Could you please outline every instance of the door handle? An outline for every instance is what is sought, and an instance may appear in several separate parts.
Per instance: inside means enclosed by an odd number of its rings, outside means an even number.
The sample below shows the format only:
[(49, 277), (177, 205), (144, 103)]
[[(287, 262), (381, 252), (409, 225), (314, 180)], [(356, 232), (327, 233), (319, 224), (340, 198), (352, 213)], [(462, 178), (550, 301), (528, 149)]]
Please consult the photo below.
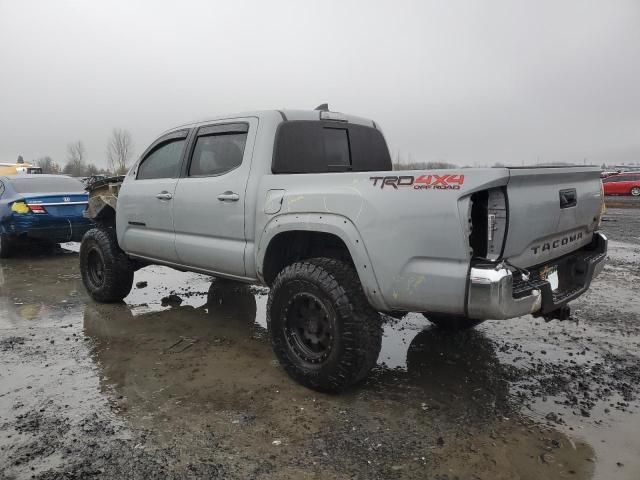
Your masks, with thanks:
[(172, 198), (172, 194), (165, 191), (166, 192), (162, 192), (156, 195), (156, 198), (162, 200), (171, 200)]
[(239, 196), (238, 194), (230, 191), (227, 191), (217, 196), (218, 200), (223, 201), (234, 201), (232, 202), (238, 201), (240, 197)]

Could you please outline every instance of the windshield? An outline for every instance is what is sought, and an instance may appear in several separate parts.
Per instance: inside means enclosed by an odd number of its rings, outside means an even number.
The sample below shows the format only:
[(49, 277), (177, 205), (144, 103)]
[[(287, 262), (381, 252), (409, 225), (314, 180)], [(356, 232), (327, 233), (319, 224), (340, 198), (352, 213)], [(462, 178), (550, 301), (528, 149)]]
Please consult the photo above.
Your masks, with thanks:
[(14, 189), (19, 193), (43, 193), (66, 192), (84, 192), (84, 187), (83, 183), (76, 179), (69, 177), (62, 176), (58, 177), (50, 177), (32, 176), (34, 177), (12, 178), (9, 180)]

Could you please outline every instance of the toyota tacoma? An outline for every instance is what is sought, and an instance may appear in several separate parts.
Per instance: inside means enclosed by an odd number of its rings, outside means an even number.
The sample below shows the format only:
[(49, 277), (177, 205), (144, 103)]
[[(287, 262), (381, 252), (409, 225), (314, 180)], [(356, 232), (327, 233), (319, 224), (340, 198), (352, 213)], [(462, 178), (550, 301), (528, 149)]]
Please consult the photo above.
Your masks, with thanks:
[(93, 183), (86, 215), (97, 224), (82, 238), (80, 260), (83, 283), (96, 302), (117, 302), (129, 295), (135, 271), (151, 263), (270, 287), (267, 316), (271, 342), (278, 360), (291, 377), (312, 389), (337, 392), (365, 378), (377, 359), (381, 346), (382, 314), (397, 316), (418, 311), (440, 329), (465, 329), (488, 319), (500, 320), (529, 315), (563, 319), (569, 315), (568, 303), (585, 292), (604, 265), (608, 239), (598, 230), (603, 210), (603, 191), (598, 167), (524, 168), (477, 168), (424, 171), (393, 171), (389, 150), (379, 126), (373, 121), (320, 108), (307, 111), (265, 111), (227, 116), (173, 128), (154, 141), (124, 176)]

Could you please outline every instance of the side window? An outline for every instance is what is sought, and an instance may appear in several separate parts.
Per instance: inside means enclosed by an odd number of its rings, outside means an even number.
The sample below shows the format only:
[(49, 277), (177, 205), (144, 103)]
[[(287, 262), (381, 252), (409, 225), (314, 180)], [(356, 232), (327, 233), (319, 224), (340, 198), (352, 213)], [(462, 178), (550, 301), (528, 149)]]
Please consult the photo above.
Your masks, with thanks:
[(138, 169), (137, 179), (145, 179), (174, 178), (179, 176), (179, 172), (185, 140), (186, 139), (175, 139), (159, 145), (149, 154), (142, 160)]
[(222, 133), (207, 135), (202, 135), (197, 138), (188, 172), (189, 176), (211, 176), (223, 174), (240, 166), (242, 162), (247, 137), (247, 133)]

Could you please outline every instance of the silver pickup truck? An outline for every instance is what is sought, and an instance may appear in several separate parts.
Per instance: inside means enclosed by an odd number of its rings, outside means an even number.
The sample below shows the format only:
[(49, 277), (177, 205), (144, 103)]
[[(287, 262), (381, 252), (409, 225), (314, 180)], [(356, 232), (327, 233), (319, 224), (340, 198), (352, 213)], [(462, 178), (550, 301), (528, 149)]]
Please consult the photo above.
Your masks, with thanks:
[(564, 319), (569, 313), (567, 303), (584, 293), (603, 266), (608, 242), (599, 229), (604, 204), (598, 168), (494, 168), (423, 171), (393, 171), (389, 151), (379, 126), (373, 121), (322, 109), (310, 111), (262, 111), (222, 117), (178, 127), (159, 136), (123, 178), (98, 182), (92, 187), (87, 214), (99, 225), (85, 234), (79, 255), (83, 281), (92, 298), (101, 302), (120, 301), (131, 292), (134, 271), (152, 263), (270, 287), (267, 316), (272, 344), (280, 363), (295, 380), (316, 390), (338, 391), (363, 379), (376, 362), (382, 341), (381, 312), (392, 315), (418, 311), (439, 328), (459, 329), (471, 327), (487, 319), (505, 319), (527, 315)]

